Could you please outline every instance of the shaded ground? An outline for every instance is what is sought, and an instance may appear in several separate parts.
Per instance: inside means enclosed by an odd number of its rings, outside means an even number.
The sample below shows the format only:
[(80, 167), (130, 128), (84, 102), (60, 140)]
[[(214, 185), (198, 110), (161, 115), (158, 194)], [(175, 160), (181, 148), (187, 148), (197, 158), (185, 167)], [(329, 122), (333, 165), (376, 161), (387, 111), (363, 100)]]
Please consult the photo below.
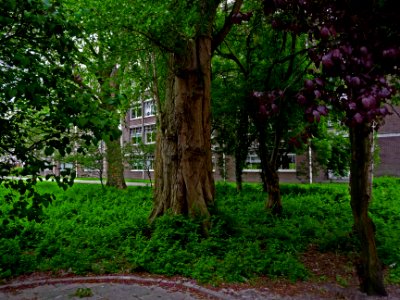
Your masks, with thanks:
[(186, 300), (197, 299), (265, 299), (273, 300), (296, 299), (366, 299), (370, 300), (377, 299), (400, 299), (400, 286), (388, 286), (389, 297), (368, 297), (358, 291), (358, 281), (353, 267), (348, 257), (333, 253), (319, 253), (315, 247), (311, 247), (302, 257), (303, 262), (313, 275), (309, 281), (292, 283), (285, 280), (273, 280), (266, 278), (261, 278), (245, 284), (223, 284), (217, 287), (209, 285), (199, 285), (195, 281), (179, 277), (170, 278), (148, 274), (75, 277), (68, 274), (61, 274), (39, 273), (19, 277), (0, 286), (0, 299), (8, 300), (57, 299), (139, 299), (143, 300), (148, 299), (182, 299)]

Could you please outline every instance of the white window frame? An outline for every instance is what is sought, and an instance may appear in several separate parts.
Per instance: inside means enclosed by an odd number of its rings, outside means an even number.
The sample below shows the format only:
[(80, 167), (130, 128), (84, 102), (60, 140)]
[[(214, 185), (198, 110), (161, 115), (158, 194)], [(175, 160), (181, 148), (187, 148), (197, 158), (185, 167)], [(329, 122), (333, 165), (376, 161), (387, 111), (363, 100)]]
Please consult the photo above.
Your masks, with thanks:
[(152, 99), (148, 99), (144, 101), (143, 102), (143, 116), (146, 117), (155, 116), (156, 114), (156, 105), (154, 100)]
[[(144, 134), (145, 144), (154, 144), (156, 141), (156, 125), (154, 124), (144, 125)], [(150, 142), (149, 140), (149, 136), (151, 137)]]
[[(129, 132), (130, 140), (134, 145), (138, 145), (139, 143), (143, 141), (143, 129), (140, 125), (140, 127), (134, 127), (130, 128), (130, 134)], [(139, 139), (141, 140), (138, 140)]]
[[(142, 118), (143, 114), (143, 110), (142, 103), (138, 102), (140, 103), (135, 103), (131, 109), (130, 110), (130, 119), (138, 119)], [(139, 111), (140, 111), (140, 114), (136, 113)]]

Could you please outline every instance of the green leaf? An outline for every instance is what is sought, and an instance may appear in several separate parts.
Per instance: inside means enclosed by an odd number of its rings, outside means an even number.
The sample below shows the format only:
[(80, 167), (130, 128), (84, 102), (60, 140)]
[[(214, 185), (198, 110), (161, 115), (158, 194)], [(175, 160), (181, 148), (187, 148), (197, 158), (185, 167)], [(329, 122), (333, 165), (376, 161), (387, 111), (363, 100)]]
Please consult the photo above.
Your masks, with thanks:
[(46, 147), (44, 151), (45, 155), (47, 156), (51, 156), (54, 152), (54, 148), (52, 147)]

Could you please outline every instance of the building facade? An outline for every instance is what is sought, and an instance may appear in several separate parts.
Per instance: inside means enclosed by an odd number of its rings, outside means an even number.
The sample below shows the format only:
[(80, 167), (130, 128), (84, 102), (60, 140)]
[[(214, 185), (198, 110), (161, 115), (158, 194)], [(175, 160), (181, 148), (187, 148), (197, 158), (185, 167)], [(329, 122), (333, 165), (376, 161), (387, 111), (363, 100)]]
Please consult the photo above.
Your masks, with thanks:
[[(400, 107), (393, 107), (392, 114), (386, 117), (384, 125), (380, 127), (377, 134), (376, 145), (379, 149), (380, 160), (375, 162), (374, 173), (377, 176), (400, 176)], [(154, 100), (149, 97), (135, 104), (129, 111), (126, 116), (122, 138), (122, 143), (132, 142), (137, 145), (141, 143), (146, 144), (155, 144), (156, 138), (156, 106)], [(348, 178), (337, 178), (330, 176), (329, 172), (320, 167), (315, 161), (313, 152), (310, 149), (300, 156), (293, 153), (287, 154), (285, 162), (279, 168), (279, 173), (281, 182), (303, 183), (316, 182), (321, 182), (335, 180), (348, 180)], [(216, 180), (220, 180), (235, 181), (235, 171), (234, 158), (228, 155), (213, 153), (213, 168)], [(256, 148), (252, 147), (249, 151), (246, 161), (246, 165), (243, 171), (243, 182), (260, 182), (260, 159), (257, 154)], [(148, 175), (153, 175), (154, 154), (143, 162), (125, 169), (125, 178), (140, 179), (148, 179)]]
[[(123, 145), (129, 142), (139, 147), (141, 145), (151, 145), (156, 143), (156, 106), (155, 101), (151, 98), (146, 98), (135, 103), (125, 116), (122, 137), (122, 143)], [(154, 155), (146, 155), (146, 159), (142, 161), (138, 160), (133, 164), (126, 166), (124, 174), (125, 178), (138, 179), (148, 179), (149, 171), (152, 175), (154, 162)]]
[(400, 176), (400, 106), (396, 106), (391, 108), (391, 115), (387, 116), (383, 125), (379, 128), (377, 136), (377, 143), (379, 154), (379, 160), (375, 162), (374, 174), (377, 176)]

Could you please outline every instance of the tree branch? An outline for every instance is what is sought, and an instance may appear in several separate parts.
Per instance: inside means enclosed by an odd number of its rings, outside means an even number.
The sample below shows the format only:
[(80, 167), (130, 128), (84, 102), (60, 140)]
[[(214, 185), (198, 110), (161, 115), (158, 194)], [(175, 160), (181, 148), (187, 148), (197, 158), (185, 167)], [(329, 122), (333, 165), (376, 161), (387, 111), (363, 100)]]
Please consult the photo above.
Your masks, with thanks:
[(141, 35), (147, 39), (149, 41), (162, 50), (163, 50), (170, 53), (175, 53), (175, 50), (172, 48), (160, 42), (160, 40), (154, 37), (150, 34), (149, 33), (138, 30), (124, 26), (123, 28), (126, 30), (128, 30), (134, 33), (137, 33)]
[(400, 118), (400, 114), (395, 108), (393, 104), (390, 104), (391, 107), (394, 113)]
[(232, 52), (230, 53), (224, 53), (220, 50), (218, 49), (219, 48), (215, 49), (218, 55), (224, 58), (229, 59), (235, 62), (238, 66), (243, 74), (247, 77), (248, 73), (246, 69), (237, 57)]
[(225, 21), (223, 26), (220, 31), (216, 33), (213, 37), (212, 42), (212, 54), (216, 49), (223, 41), (230, 31), (233, 25), (232, 18), (233, 15), (238, 13), (240, 10), (243, 0), (236, 0), (230, 13), (226, 19), (225, 17)]

